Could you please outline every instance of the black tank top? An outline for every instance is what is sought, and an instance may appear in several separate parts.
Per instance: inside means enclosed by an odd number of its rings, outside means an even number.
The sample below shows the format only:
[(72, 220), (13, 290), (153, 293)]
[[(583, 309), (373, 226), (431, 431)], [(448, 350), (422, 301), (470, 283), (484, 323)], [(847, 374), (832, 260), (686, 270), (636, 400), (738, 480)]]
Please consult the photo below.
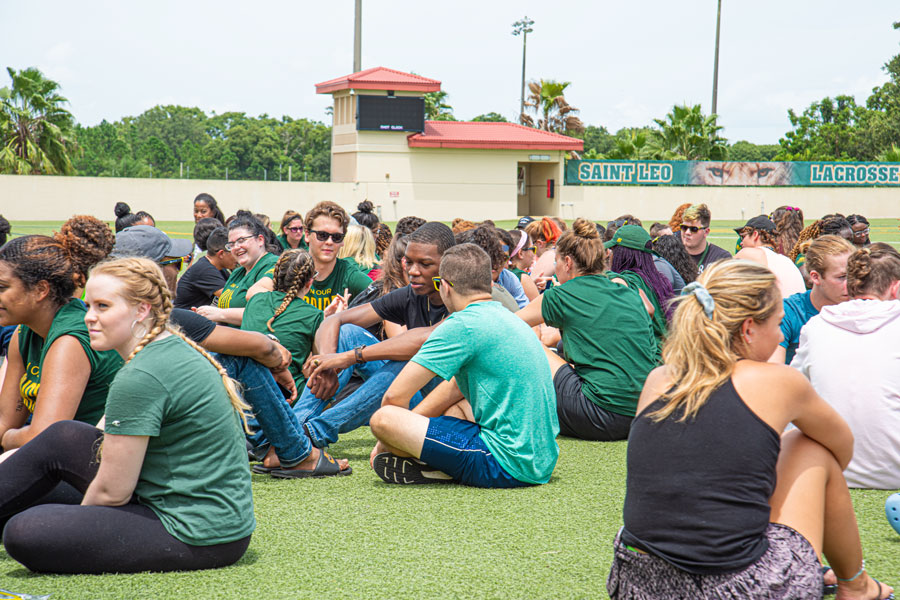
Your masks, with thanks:
[(685, 571), (696, 574), (716, 574), (740, 570), (756, 561), (769, 548), (765, 535), (770, 515), (769, 499), (775, 488), (777, 460), (780, 448), (780, 435), (746, 406), (729, 380), (714, 392), (694, 417), (682, 422), (676, 421), (683, 413), (679, 410), (658, 423), (648, 416), (665, 405), (662, 399), (655, 401), (634, 420), (629, 434), (627, 456), (627, 488), (623, 514), (622, 542), (653, 554)]

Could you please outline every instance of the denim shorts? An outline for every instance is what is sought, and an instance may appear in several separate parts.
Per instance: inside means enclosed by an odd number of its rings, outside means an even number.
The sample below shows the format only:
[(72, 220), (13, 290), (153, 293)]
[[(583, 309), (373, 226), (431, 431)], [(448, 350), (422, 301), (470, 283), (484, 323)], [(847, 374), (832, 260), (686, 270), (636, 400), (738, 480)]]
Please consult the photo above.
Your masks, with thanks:
[(530, 486), (531, 484), (519, 481), (507, 473), (494, 457), (480, 436), (480, 426), (472, 422), (448, 416), (441, 416), (430, 419), (420, 458), (426, 464), (447, 474), (460, 483), (471, 486), (487, 488), (505, 488)]

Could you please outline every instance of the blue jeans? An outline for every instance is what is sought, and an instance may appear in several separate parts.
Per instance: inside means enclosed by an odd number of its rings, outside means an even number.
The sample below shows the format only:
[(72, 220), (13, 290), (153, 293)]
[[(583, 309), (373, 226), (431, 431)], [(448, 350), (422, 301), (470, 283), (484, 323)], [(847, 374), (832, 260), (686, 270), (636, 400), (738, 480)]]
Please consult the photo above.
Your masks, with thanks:
[[(308, 387), (304, 388), (292, 411), (304, 425), (313, 445), (321, 449), (338, 440), (338, 434), (348, 432), (367, 424), (369, 419), (380, 406), (385, 393), (407, 361), (375, 360), (349, 367), (338, 374), (339, 387), (335, 395), (346, 385), (355, 371), (365, 382), (355, 391), (332, 407), (333, 398), (321, 399), (315, 397)], [(379, 340), (362, 327), (347, 324), (340, 328), (337, 352), (345, 352), (359, 346), (377, 344)], [(409, 404), (411, 409), (422, 400), (422, 394), (418, 391)]]
[(248, 437), (256, 447), (267, 441), (273, 445), (282, 467), (296, 466), (310, 454), (309, 440), (303, 432), (300, 423), (288, 404), (268, 368), (248, 357), (214, 354), (215, 357), (226, 370), (229, 376), (242, 384), (244, 399), (251, 407), (255, 417), (247, 420), (255, 433)]

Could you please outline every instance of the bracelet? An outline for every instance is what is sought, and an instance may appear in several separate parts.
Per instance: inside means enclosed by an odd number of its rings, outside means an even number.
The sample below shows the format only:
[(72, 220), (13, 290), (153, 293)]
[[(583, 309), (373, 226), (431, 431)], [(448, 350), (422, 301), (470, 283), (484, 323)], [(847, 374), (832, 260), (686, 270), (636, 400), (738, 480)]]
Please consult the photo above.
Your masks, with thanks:
[(366, 362), (362, 355), (362, 352), (366, 345), (362, 345), (354, 348), (354, 352), (356, 363), (358, 364)]
[(847, 582), (851, 582), (859, 577), (865, 570), (865, 562), (863, 558), (861, 569), (860, 567), (860, 569), (854, 576), (848, 579), (837, 577), (838, 581)]

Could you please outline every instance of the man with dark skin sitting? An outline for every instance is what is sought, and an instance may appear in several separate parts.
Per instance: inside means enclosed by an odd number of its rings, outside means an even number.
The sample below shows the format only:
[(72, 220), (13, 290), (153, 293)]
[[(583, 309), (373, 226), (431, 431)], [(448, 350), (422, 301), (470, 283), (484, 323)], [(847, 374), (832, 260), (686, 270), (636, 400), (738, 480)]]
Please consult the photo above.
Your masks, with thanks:
[[(309, 449), (324, 448), (338, 439), (338, 435), (367, 424), (370, 417), (380, 407), (384, 393), (409, 359), (414, 356), (433, 330), (448, 314), (432, 278), (437, 277), (442, 254), (456, 243), (451, 229), (442, 223), (428, 222), (410, 234), (405, 255), (409, 284), (370, 303), (349, 309), (326, 318), (316, 334), (315, 346), (320, 353), (309, 358), (304, 369), (310, 380), (293, 408), (310, 442)], [(406, 332), (381, 342), (364, 329), (383, 321), (390, 321), (406, 327)], [(335, 404), (334, 399), (355, 371), (365, 382), (355, 391)], [(267, 456), (264, 466), (276, 467), (276, 459)], [(413, 405), (422, 398), (418, 393)]]

